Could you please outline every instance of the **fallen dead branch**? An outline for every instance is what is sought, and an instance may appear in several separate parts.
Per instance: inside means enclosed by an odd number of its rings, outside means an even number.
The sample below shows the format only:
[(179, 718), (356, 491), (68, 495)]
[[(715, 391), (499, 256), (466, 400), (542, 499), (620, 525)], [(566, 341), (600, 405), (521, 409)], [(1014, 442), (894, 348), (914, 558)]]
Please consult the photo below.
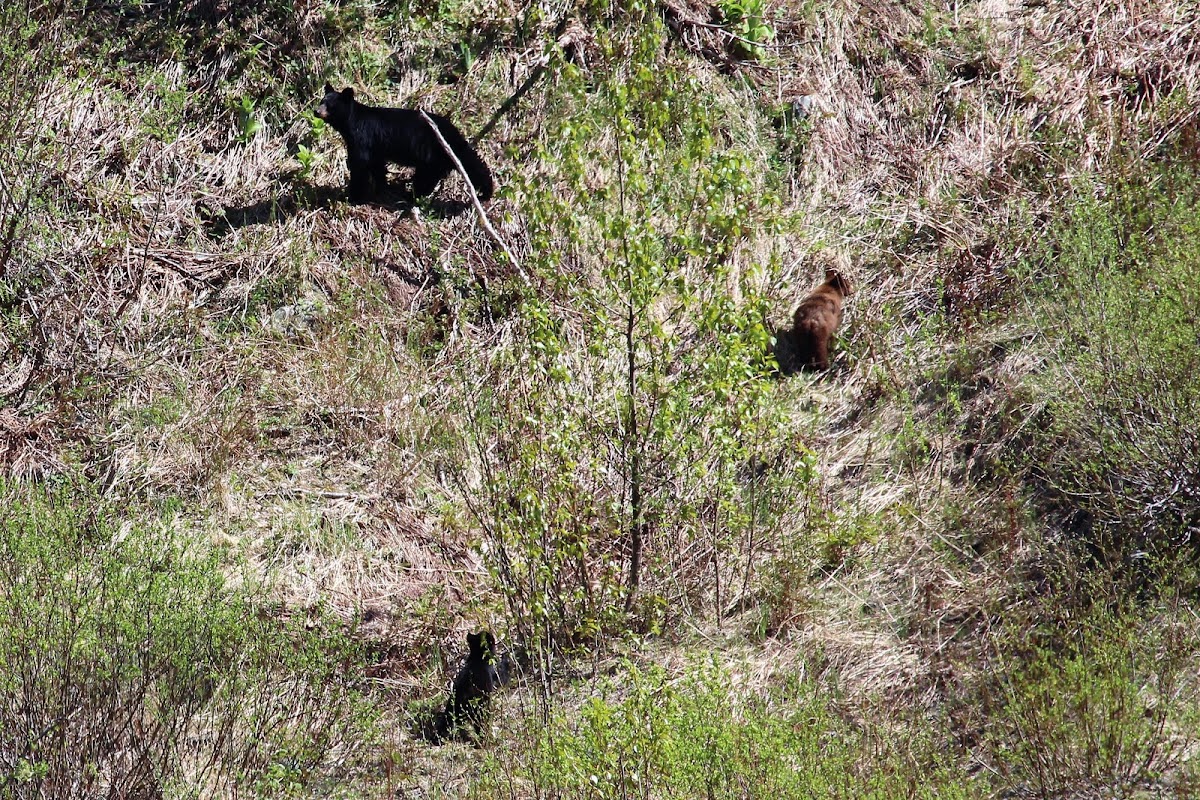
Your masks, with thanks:
[(478, 198), (476, 190), (461, 162), (441, 133), (434, 121), (422, 110), (421, 115), (435, 135), (447, 155), (451, 159), (467, 186), (470, 199), (484, 228), (503, 251), (526, 285), (530, 285), (530, 280), (515, 255), (499, 235), (488, 219), (486, 212)]

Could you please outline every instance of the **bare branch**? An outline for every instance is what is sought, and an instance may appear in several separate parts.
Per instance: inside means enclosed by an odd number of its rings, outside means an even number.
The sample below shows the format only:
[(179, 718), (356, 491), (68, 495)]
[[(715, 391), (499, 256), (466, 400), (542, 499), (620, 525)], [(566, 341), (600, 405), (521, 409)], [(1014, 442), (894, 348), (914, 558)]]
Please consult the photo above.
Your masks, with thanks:
[(519, 261), (491, 224), (481, 203), (478, 198), (477, 193), (463, 165), (444, 137), (434, 121), (425, 111), (421, 109), (420, 114), (429, 126), (467, 185), (471, 201), (485, 229), (504, 252), (526, 285), (530, 285), (531, 281), (523, 270)]

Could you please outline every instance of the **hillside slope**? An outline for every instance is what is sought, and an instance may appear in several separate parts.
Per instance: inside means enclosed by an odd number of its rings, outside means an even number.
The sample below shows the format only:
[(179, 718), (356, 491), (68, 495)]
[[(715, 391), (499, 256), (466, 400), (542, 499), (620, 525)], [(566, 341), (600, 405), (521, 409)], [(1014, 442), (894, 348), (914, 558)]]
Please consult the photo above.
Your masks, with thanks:
[[(4, 496), (0, 717), (0, 797), (241, 796), (1186, 797), (1198, 792), (1196, 571), (1200, 530), (1200, 137), (1200, 30), (1191, 4), (686, 1), (624, 3), (111, 2), (50, 4), (19, 0), (1, 8), (5, 163), (0, 169), (0, 491)], [(399, 172), (382, 203), (348, 204), (343, 141), (313, 114), (326, 81), (376, 105), (419, 107), (449, 116), (476, 145), (498, 181), (485, 229), (457, 175), (414, 204)], [(484, 627), (508, 644), (517, 670), (481, 747), (432, 746), (419, 736), (463, 657), (465, 633)], [(771, 341), (830, 263), (844, 264), (854, 285), (829, 372), (779, 376)]]

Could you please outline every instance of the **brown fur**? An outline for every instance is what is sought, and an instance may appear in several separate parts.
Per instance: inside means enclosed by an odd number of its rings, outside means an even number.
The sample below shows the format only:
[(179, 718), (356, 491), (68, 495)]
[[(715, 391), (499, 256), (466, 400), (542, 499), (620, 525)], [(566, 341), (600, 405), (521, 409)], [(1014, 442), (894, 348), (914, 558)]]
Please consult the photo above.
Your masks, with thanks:
[(811, 292), (800, 304), (795, 312), (791, 331), (782, 331), (779, 336), (782, 352), (777, 352), (777, 357), (784, 372), (789, 373), (804, 368), (827, 370), (830, 365), (830, 351), (835, 333), (843, 318), (843, 299), (853, 294), (853, 288), (847, 279), (836, 268), (827, 268), (826, 281)]

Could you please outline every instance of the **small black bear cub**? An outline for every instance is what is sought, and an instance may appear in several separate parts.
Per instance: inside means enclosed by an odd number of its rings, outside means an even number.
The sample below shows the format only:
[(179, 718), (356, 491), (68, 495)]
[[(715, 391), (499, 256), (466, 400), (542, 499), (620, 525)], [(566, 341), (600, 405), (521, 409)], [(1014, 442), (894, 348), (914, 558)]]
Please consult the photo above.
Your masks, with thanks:
[[(349, 194), (353, 203), (370, 200), (387, 185), (387, 164), (391, 162), (414, 169), (412, 180), (413, 196), (420, 197), (430, 194), (439, 182), (454, 169), (454, 164), (418, 110), (369, 106), (355, 100), (353, 87), (336, 92), (327, 82), (324, 96), (315, 113), (341, 134), (345, 142), (350, 175)], [(492, 176), (487, 166), (459, 131), (445, 116), (429, 113), (446, 141), (462, 163), (480, 198), (485, 201), (492, 196), (494, 189)]]
[(482, 733), (491, 694), (508, 682), (509, 666), (507, 659), (497, 658), (494, 636), (488, 630), (467, 634), (469, 653), (453, 682), (450, 695), (443, 710), (436, 716), (433, 740), (437, 742), (460, 736), (469, 730), (476, 740)]

